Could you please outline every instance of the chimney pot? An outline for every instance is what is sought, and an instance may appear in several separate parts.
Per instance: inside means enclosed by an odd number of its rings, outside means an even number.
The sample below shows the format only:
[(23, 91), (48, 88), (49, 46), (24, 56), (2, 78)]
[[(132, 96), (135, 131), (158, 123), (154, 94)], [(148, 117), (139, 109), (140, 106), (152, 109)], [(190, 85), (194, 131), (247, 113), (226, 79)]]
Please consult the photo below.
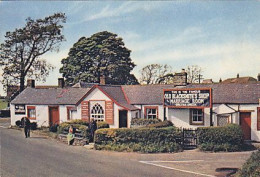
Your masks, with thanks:
[(258, 73), (257, 80), (258, 81), (260, 81), (260, 73)]
[(105, 80), (105, 76), (103, 75), (101, 76), (100, 77), (100, 85), (105, 85), (106, 84)]
[(222, 79), (220, 77), (219, 83), (223, 82), (222, 81)]
[(239, 72), (237, 75), (237, 78), (239, 78)]
[(34, 88), (35, 88), (35, 80), (31, 79), (27, 79), (27, 87)]
[(63, 88), (65, 85), (64, 78), (58, 78), (58, 86), (59, 88)]

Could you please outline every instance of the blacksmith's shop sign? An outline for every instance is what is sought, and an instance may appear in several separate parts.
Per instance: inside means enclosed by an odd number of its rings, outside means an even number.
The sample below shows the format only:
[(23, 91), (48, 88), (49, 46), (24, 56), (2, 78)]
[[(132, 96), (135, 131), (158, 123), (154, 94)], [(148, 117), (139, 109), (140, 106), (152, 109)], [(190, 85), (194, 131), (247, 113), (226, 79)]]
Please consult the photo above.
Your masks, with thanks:
[(211, 107), (211, 98), (212, 100), (211, 93), (211, 88), (191, 88), (187, 89), (170, 89), (164, 90), (164, 106), (168, 107), (185, 108), (198, 108)]
[(25, 114), (25, 105), (23, 104), (19, 104), (15, 105), (15, 114)]

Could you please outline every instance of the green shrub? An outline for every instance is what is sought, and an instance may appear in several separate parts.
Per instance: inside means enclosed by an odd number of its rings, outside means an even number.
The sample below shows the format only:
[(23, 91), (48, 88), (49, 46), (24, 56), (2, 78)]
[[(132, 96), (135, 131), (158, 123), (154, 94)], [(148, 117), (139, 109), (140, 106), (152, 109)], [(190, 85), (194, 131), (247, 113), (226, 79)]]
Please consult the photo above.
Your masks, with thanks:
[(260, 150), (256, 151), (258, 152), (253, 152), (249, 159), (246, 162), (242, 167), (242, 169), (238, 171), (238, 174), (237, 172), (236, 176), (241, 177), (259, 177), (260, 175)]
[(137, 118), (133, 118), (131, 121), (131, 127), (140, 126), (146, 126), (150, 124), (155, 124), (161, 122), (161, 120), (159, 119), (149, 119)]
[(30, 126), (31, 130), (36, 130), (37, 128), (37, 123), (36, 122), (32, 122), (31, 124), (30, 122)]
[(17, 127), (18, 125), (18, 128), (21, 124), (21, 121), (19, 120), (18, 119), (15, 123)]
[(160, 122), (154, 124), (150, 124), (145, 127), (153, 128), (156, 128), (169, 127), (173, 126), (173, 123), (171, 121), (167, 120), (166, 121)]
[(83, 120), (79, 119), (74, 119), (76, 120), (71, 120), (68, 122), (65, 123), (72, 124), (78, 124), (88, 126), (89, 124), (89, 123)]
[(105, 128), (109, 128), (109, 124), (107, 122), (101, 121), (99, 122), (97, 122), (97, 128), (100, 129)]
[(73, 124), (70, 122), (63, 122), (65, 123), (61, 123), (58, 127), (57, 133), (60, 134), (64, 132), (65, 130), (69, 131), (68, 130), (71, 125), (74, 129), (77, 129), (83, 131), (83, 133), (84, 137), (88, 139), (89, 137), (89, 131), (88, 126), (87, 126), (83, 124)]
[(98, 150), (104, 149), (105, 150), (123, 151), (136, 152), (144, 152), (148, 153), (161, 152), (175, 152), (181, 150), (181, 142), (180, 142), (182, 134), (180, 130), (173, 127), (166, 128), (138, 128), (128, 129), (124, 128), (116, 129), (100, 129), (96, 131), (95, 136), (95, 148)]
[(213, 152), (220, 151), (239, 151), (242, 149), (243, 141), (243, 135), (242, 130), (240, 126), (235, 124), (229, 124), (229, 125), (222, 127), (201, 127), (197, 129), (198, 142), (199, 148), (204, 151), (215, 151)]

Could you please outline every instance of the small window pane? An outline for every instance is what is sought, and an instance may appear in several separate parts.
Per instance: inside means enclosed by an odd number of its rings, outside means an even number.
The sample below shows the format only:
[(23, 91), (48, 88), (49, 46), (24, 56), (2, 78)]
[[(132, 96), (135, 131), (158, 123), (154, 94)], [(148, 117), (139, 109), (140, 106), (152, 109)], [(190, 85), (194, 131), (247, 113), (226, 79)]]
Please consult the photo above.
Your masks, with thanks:
[(157, 109), (155, 108), (147, 108), (146, 111), (146, 115), (147, 113), (146, 117), (149, 119), (156, 119), (157, 117)]
[(28, 109), (28, 116), (31, 117), (36, 117), (36, 114), (35, 109)]
[(93, 118), (95, 120), (100, 121), (104, 121), (104, 110), (102, 106), (98, 103), (97, 103), (92, 107), (91, 112), (91, 118)]
[(192, 109), (191, 112), (192, 116), (191, 114), (192, 122), (193, 123), (203, 123), (203, 110), (201, 109)]

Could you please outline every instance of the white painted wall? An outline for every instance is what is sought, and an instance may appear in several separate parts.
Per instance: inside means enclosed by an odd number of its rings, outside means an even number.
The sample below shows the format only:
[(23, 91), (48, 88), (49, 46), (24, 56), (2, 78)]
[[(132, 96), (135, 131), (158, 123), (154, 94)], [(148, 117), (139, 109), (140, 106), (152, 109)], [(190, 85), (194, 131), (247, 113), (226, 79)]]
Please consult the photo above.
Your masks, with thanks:
[(136, 118), (140, 118), (140, 111), (138, 110), (133, 110), (135, 111), (131, 111), (131, 119)]
[(14, 123), (18, 120), (21, 120), (21, 118), (27, 116), (27, 112), (23, 115), (15, 115), (15, 105), (14, 104), (10, 104), (10, 109), (11, 123), (12, 126), (17, 125)]
[[(258, 141), (260, 141), (260, 131), (257, 131), (257, 107), (259, 107), (259, 105), (255, 104), (228, 104), (228, 106), (236, 110), (236, 111), (240, 110), (247, 111), (252, 111), (251, 114), (251, 140)], [(232, 123), (239, 124), (240, 124), (240, 116), (238, 112), (236, 112), (232, 114)], [(229, 108), (226, 108), (226, 109), (222, 107), (223, 108), (219, 110), (221, 111), (216, 112), (219, 114), (227, 112), (228, 109), (229, 111)], [(214, 122), (214, 126), (217, 126), (217, 114), (213, 114)], [(219, 104), (214, 104), (213, 107), (214, 110), (216, 108), (222, 105)]]
[(15, 107), (12, 103), (10, 106), (11, 116), (11, 125), (15, 125), (15, 123), (17, 120), (21, 120), (22, 117), (27, 117), (27, 106), (35, 106), (36, 112), (36, 120), (29, 120), (32, 122), (36, 122), (38, 127), (45, 126), (49, 126), (48, 107), (47, 105), (27, 105), (25, 106), (26, 112), (24, 115), (15, 115)]
[[(113, 101), (108, 97), (101, 91), (97, 88), (96, 88), (83, 100), (85, 101), (89, 101), (90, 105), (90, 110), (92, 105), (93, 106), (94, 103), (99, 102), (103, 107), (105, 111), (105, 102), (103, 101)], [(110, 128), (118, 128), (119, 126), (119, 110), (123, 110), (124, 108), (114, 103), (114, 124), (110, 125)], [(72, 116), (74, 117), (75, 115), (75, 119), (81, 119), (81, 105), (80, 103), (77, 107), (77, 113), (74, 113), (76, 114)], [(131, 111), (128, 111), (128, 121), (131, 121)]]
[[(49, 126), (49, 109), (48, 105), (26, 105), (26, 114), (24, 115), (15, 115), (15, 107), (12, 103), (10, 107), (11, 115), (11, 125), (15, 125), (15, 123), (17, 120), (21, 120), (21, 118), (27, 116), (27, 106), (35, 106), (36, 112), (36, 120), (29, 120), (32, 122), (37, 122), (37, 126), (39, 127), (44, 126)], [(59, 117), (60, 123), (68, 121), (67, 120), (67, 107), (70, 106), (70, 107), (75, 105), (59, 105)]]
[[(48, 106), (46, 105), (35, 105), (36, 113), (36, 119), (37, 125), (38, 127), (45, 126), (49, 126), (49, 115)], [(34, 106), (33, 104), (32, 106)]]
[[(163, 105), (133, 105), (138, 108), (139, 108), (141, 112), (140, 111), (141, 115), (138, 116), (141, 118), (145, 118), (145, 114), (144, 110), (145, 112), (145, 107), (158, 107), (158, 118), (163, 121), (164, 119), (164, 109)], [(134, 117), (135, 117), (135, 113), (134, 115), (131, 116)]]
[(217, 126), (217, 115), (220, 114), (230, 115), (230, 123), (240, 124), (239, 123), (239, 113), (237, 112), (238, 110), (238, 105), (228, 105), (228, 106), (224, 104), (214, 104), (212, 108), (213, 112), (214, 112), (213, 115), (213, 125), (216, 126)]
[(172, 121), (172, 122), (176, 127), (185, 128), (190, 128), (194, 129), (194, 128), (206, 126), (210, 126), (210, 108), (205, 108), (204, 111), (204, 125), (190, 125), (190, 111), (189, 109), (181, 108), (166, 108), (166, 112), (168, 112), (168, 120)]
[[(73, 107), (76, 105), (60, 105), (59, 108), (59, 114), (60, 118), (59, 116), (60, 122), (61, 123), (69, 121), (68, 120), (67, 111), (67, 107)], [(71, 116), (75, 116), (76, 113), (75, 113)]]

